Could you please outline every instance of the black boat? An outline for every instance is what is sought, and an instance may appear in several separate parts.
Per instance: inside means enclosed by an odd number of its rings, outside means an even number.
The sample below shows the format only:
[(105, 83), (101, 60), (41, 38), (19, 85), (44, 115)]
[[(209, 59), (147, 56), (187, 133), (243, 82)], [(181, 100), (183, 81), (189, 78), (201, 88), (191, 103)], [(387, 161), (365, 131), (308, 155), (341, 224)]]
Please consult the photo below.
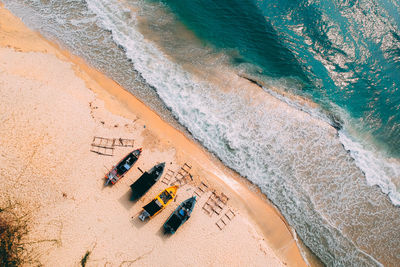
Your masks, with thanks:
[(182, 202), (178, 207), (170, 216), (164, 224), (163, 226), (166, 234), (171, 234), (175, 233), (178, 228), (185, 222), (189, 219), (195, 205), (196, 201), (196, 196), (194, 196)]
[(114, 184), (126, 174), (131, 168), (138, 159), (142, 151), (142, 147), (133, 151), (127, 155), (115, 166), (105, 175), (106, 181), (105, 185), (107, 185), (111, 182), (113, 184)]
[(141, 197), (159, 180), (162, 175), (165, 166), (165, 162), (164, 162), (154, 166), (154, 167), (147, 172), (145, 172), (141, 175), (139, 179), (134, 182), (131, 186), (132, 192), (131, 200), (137, 200)]

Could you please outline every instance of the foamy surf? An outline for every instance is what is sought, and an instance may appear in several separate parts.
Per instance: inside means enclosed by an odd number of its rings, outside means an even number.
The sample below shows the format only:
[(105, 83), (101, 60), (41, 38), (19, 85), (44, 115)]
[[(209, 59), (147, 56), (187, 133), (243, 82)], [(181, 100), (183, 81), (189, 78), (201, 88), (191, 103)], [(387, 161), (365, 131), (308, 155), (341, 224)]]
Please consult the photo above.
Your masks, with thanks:
[[(114, 44), (105, 44), (106, 51), (99, 51), (95, 41), (89, 40), (93, 49), (99, 53), (114, 53), (115, 49), (123, 48), (124, 56), (131, 61), (135, 71), (119, 67), (119, 61), (103, 62), (103, 68), (115, 69), (119, 71), (113, 78), (122, 84), (133, 73), (137, 71), (146, 83), (155, 88), (158, 95), (183, 126), (210, 151), (220, 158), (225, 164), (258, 185), (265, 194), (275, 203), (287, 220), (296, 230), (303, 242), (327, 265), (361, 265), (376, 266), (379, 262), (390, 263), (396, 262), (398, 251), (400, 216), (398, 210), (377, 189), (366, 184), (364, 176), (356, 164), (360, 164), (347, 153), (337, 135), (337, 131), (318, 115), (278, 95), (272, 97), (264, 92), (240, 81), (240, 86), (232, 86), (226, 89), (206, 78), (197, 76), (181, 66), (169, 56), (165, 55), (158, 46), (150, 41), (139, 31), (136, 9), (149, 3), (101, 0), (103, 1), (87, 0), (86, 4), (89, 9), (84, 11), (91, 17), (96, 19), (96, 25), (111, 34)], [(235, 79), (224, 72), (230, 67), (217, 65), (215, 75)], [(63, 42), (68, 42), (68, 36), (63, 36), (64, 29), (51, 28)], [(74, 38), (81, 42), (87, 38), (87, 33), (82, 30), (81, 38), (78, 31)], [(47, 15), (62, 22), (63, 14), (52, 14)], [(92, 57), (92, 60), (105, 60), (106, 56), (102, 57)], [(72, 23), (74, 27), (81, 26), (80, 20)], [(42, 23), (40, 30), (46, 31), (46, 25)], [(11, 10), (17, 5), (10, 1)], [(40, 1), (35, 1), (36, 5), (41, 5)], [(19, 13), (24, 8), (20, 4)], [(162, 8), (156, 5), (149, 8)]]
[[(349, 237), (343, 236), (348, 219), (355, 210), (350, 210), (346, 213), (341, 212), (347, 201), (334, 200), (334, 194), (339, 196), (344, 188), (354, 188), (346, 197), (352, 204), (357, 203), (357, 195), (369, 190), (355, 180), (362, 175), (352, 163), (351, 159), (343, 149), (334, 129), (328, 125), (273, 99), (267, 97), (254, 103), (243, 88), (234, 89), (230, 92), (224, 92), (205, 81), (201, 82), (174, 62), (170, 61), (156, 46), (145, 39), (136, 29), (135, 16), (127, 16), (129, 9), (120, 2), (100, 1), (88, 1), (88, 7), (100, 17), (103, 26), (112, 32), (114, 40), (125, 48), (127, 56), (131, 59), (135, 67), (149, 84), (154, 87), (161, 98), (181, 123), (187, 127), (193, 136), (214, 153), (228, 166), (234, 169), (258, 185), (280, 209), (288, 220), (296, 229), (302, 239), (327, 264), (351, 264), (356, 262), (369, 265), (380, 264)], [(327, 242), (315, 244), (311, 241), (322, 236), (327, 237)], [(343, 179), (349, 172), (354, 179), (349, 183)], [(327, 191), (322, 189), (324, 184), (333, 187)], [(332, 175), (338, 180), (331, 186)], [(368, 238), (366, 234), (354, 233)], [(315, 192), (318, 187), (321, 192)]]
[(367, 181), (370, 186), (379, 186), (383, 193), (387, 194), (393, 204), (400, 207), (400, 185), (395, 185), (392, 181), (400, 177), (400, 168), (398, 160), (393, 159), (393, 163), (379, 154), (379, 152), (375, 152), (375, 153), (364, 148), (360, 143), (353, 141), (345, 131), (339, 131), (339, 137), (344, 146), (350, 153), (353, 158), (354, 158), (357, 165), (365, 174)]
[(394, 206), (400, 206), (400, 160), (382, 155), (383, 154), (372, 146), (367, 148), (347, 131), (351, 128), (354, 133), (350, 117), (346, 112), (335, 105), (332, 109), (336, 111), (338, 115), (329, 114), (325, 112), (317, 105), (310, 105), (307, 101), (297, 98), (287, 97), (279, 93), (279, 83), (273, 81), (269, 84), (276, 89), (272, 90), (260, 82), (246, 77), (261, 87), (267, 92), (278, 99), (286, 103), (292, 107), (308, 114), (329, 124), (333, 127), (338, 130), (338, 136), (345, 149), (349, 152), (355, 163), (363, 172), (367, 181), (370, 186), (378, 186), (384, 194), (387, 194)]

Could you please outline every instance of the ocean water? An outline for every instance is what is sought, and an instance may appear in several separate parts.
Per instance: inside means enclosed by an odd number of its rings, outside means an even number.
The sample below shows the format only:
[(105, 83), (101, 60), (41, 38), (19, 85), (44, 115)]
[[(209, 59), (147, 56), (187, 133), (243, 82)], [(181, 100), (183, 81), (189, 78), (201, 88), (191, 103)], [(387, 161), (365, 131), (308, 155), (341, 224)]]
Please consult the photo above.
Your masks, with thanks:
[(400, 10), (400, 3), (395, 1), (306, 1), (166, 0), (162, 1), (138, 0), (5, 0), (5, 5), (29, 26), (83, 58), (115, 80), (158, 112), (163, 118), (184, 129), (224, 163), (257, 185), (279, 209), (304, 243), (328, 266), (400, 266)]

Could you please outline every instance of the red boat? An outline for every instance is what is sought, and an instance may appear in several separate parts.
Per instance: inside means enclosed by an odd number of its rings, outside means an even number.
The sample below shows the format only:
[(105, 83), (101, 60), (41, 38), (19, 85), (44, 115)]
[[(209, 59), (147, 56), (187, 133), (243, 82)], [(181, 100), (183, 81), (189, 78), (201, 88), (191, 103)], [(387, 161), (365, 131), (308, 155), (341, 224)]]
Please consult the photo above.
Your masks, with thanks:
[(112, 170), (105, 176), (106, 180), (105, 186), (106, 184), (107, 186), (110, 182), (114, 184), (126, 174), (131, 168), (138, 159), (142, 151), (141, 147), (138, 149), (133, 151), (126, 156), (115, 166), (113, 166)]

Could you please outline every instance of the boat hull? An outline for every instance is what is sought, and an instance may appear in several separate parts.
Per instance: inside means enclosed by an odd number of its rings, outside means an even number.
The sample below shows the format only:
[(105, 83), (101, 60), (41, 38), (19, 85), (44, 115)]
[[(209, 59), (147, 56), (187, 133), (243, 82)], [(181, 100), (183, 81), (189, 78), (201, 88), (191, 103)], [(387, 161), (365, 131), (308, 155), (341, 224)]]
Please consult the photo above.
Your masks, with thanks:
[(182, 202), (175, 211), (171, 214), (167, 220), (163, 225), (165, 234), (174, 234), (181, 225), (187, 221), (190, 217), (195, 205), (196, 201), (196, 196), (194, 196)]
[(124, 176), (132, 167), (136, 162), (141, 154), (142, 150), (141, 148), (134, 150), (128, 154), (116, 165), (107, 173), (105, 177), (106, 181), (105, 185), (108, 185), (109, 183), (114, 184)]
[(166, 188), (165, 190), (164, 190), (155, 198), (149, 203), (143, 207), (143, 210), (139, 216), (139, 219), (143, 221), (147, 218), (151, 218), (155, 216), (159, 213), (168, 205), (173, 201), (176, 196), (177, 191), (179, 187), (177, 185)]
[(142, 197), (155, 183), (159, 180), (163, 173), (165, 165), (165, 163), (161, 163), (156, 165), (153, 168), (147, 172), (144, 173), (130, 186), (132, 191), (131, 200), (135, 201)]

